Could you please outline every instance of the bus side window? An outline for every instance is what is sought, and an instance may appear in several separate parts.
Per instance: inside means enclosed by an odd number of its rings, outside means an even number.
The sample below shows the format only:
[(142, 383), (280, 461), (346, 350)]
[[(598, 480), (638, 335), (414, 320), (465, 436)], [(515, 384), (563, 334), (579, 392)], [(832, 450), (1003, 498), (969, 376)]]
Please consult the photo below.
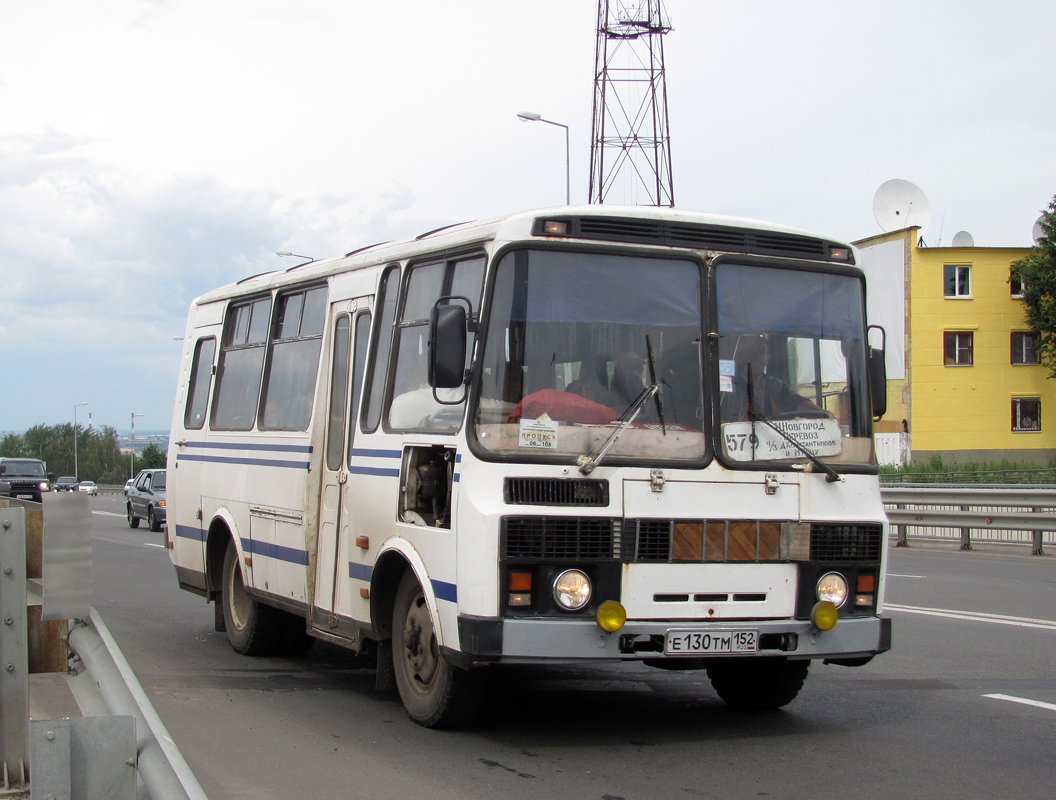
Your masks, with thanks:
[(377, 321), (368, 382), (364, 389), (364, 412), (362, 420), (362, 431), (371, 432), (376, 430), (380, 422), (384, 394), (384, 390), (392, 342), (392, 334), (395, 317), (398, 292), (399, 276), (399, 266), (393, 266), (388, 269), (382, 279), (379, 289), (378, 304), (381, 310)]
[(368, 352), (369, 335), (371, 326), (371, 314), (368, 310), (358, 314), (355, 321), (354, 332), (352, 374), (352, 381), (351, 388), (352, 394), (349, 412), (349, 431), (348, 458), (350, 463), (356, 430), (355, 422), (358, 417), (365, 369)]
[(187, 430), (199, 430), (203, 428), (207, 409), (213, 364), (216, 348), (216, 337), (209, 337), (200, 340), (196, 343), (186, 404), (184, 425)]
[(278, 308), (269, 350), (260, 410), (259, 428), (264, 430), (302, 431), (308, 429), (315, 393), (327, 305), (327, 286), (318, 286), (308, 289), (283, 294), (278, 297)]
[(334, 326), (333, 355), (330, 382), (329, 414), (325, 452), (327, 469), (336, 472), (341, 466), (341, 454), (344, 442), (345, 424), (345, 407), (348, 380), (350, 319), (348, 314), (341, 314), (337, 319)]
[[(428, 352), (429, 320), (432, 307), (441, 296), (459, 296), (470, 300), (470, 318), (476, 320), (478, 316), (485, 261), (483, 255), (464, 259), (419, 264), (412, 267), (408, 279), (403, 311), (397, 332), (397, 356), (392, 400), (388, 411), (387, 424), (395, 430), (434, 430), (455, 431), (461, 426), (461, 405), (453, 402), (463, 395), (463, 389), (438, 390), (438, 397), (453, 404), (438, 403), (428, 382)], [(467, 368), (472, 355), (472, 339), (469, 339), (466, 356)]]
[(230, 306), (227, 313), (223, 343), (217, 369), (217, 376), (210, 425), (213, 430), (250, 430), (254, 427), (271, 312), (271, 297), (267, 296)]

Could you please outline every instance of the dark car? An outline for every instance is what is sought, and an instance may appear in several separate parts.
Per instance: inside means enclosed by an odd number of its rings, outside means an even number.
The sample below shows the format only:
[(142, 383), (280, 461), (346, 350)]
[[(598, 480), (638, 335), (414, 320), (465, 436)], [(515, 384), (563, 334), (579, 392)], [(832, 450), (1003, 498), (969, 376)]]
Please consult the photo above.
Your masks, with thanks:
[(4, 496), (41, 503), (43, 493), (51, 490), (51, 479), (43, 462), (37, 459), (0, 457), (0, 496)]
[(58, 492), (61, 491), (74, 491), (77, 487), (78, 482), (76, 477), (72, 476), (61, 476), (55, 480), (52, 487), (54, 491)]
[(141, 519), (146, 521), (151, 531), (160, 531), (166, 520), (166, 504), (165, 499), (166, 469), (148, 469), (142, 471), (128, 490), (126, 504), (128, 523), (131, 528), (137, 528)]

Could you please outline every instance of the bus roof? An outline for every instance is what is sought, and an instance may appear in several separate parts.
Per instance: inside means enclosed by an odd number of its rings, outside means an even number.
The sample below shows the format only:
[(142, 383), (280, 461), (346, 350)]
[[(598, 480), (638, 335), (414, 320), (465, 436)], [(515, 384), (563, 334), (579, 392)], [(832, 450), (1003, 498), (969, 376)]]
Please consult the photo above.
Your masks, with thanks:
[[(195, 299), (192, 306), (294, 283), (300, 283), (355, 269), (404, 260), (450, 248), (463, 247), (490, 241), (507, 241), (547, 237), (534, 229), (537, 220), (605, 219), (626, 221), (641, 220), (668, 227), (686, 225), (711, 229), (737, 229), (783, 234), (789, 237), (851, 249), (848, 245), (802, 230), (753, 219), (658, 207), (599, 205), (585, 205), (536, 209), (484, 220), (457, 223), (400, 240), (365, 246), (343, 255), (300, 263), (292, 267), (255, 275), (213, 290)], [(635, 241), (617, 232), (611, 238), (588, 236), (590, 240), (665, 246), (664, 241)], [(563, 240), (580, 238), (575, 233), (555, 238)], [(666, 246), (692, 247), (688, 242)], [(721, 245), (699, 249), (724, 250)]]

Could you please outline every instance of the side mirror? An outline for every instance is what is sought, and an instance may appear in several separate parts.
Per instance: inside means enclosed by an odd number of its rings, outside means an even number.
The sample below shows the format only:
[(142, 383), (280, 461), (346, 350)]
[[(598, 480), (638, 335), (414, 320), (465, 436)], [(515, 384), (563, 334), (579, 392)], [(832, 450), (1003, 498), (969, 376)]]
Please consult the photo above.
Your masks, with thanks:
[(467, 329), (468, 317), (466, 308), (459, 304), (441, 304), (453, 299), (463, 300), (465, 298), (441, 298), (433, 307), (430, 320), (428, 375), (429, 385), (435, 389), (444, 388), (456, 388), (464, 385), (466, 370), (465, 365), (467, 349)]
[(878, 330), (881, 335), (881, 341), (879, 349), (868, 345), (868, 373), (873, 417), (877, 420), (884, 416), (887, 410), (886, 340), (886, 332), (879, 326), (869, 326), (869, 331)]

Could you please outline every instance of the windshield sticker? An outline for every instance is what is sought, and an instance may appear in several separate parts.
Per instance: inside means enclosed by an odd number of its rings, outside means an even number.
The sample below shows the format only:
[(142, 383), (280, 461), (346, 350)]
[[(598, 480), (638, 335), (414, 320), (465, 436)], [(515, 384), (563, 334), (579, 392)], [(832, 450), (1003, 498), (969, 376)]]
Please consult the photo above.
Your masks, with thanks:
[[(740, 461), (793, 459), (804, 458), (803, 453), (791, 442), (764, 422), (744, 422), (725, 423), (721, 428), (726, 451), (730, 458)], [(834, 419), (793, 419), (773, 421), (773, 425), (813, 455), (819, 457), (840, 455), (842, 449), (841, 429)]]
[(731, 393), (733, 392), (733, 377), (725, 375), (719, 375), (719, 388), (720, 392)]
[(558, 422), (550, 419), (544, 415), (536, 420), (521, 418), (519, 422), (519, 447), (539, 449), (556, 449), (558, 445)]
[(720, 376), (728, 376), (732, 378), (735, 374), (735, 360), (731, 359), (719, 359), (719, 372)]

